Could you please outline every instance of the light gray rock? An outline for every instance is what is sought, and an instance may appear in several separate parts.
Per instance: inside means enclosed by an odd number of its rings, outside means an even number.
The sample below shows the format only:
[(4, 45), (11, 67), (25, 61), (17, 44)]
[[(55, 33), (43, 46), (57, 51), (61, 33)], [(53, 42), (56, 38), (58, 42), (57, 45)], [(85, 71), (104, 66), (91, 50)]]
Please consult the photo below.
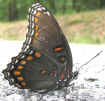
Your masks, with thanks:
[[(65, 96), (65, 92), (66, 91), (60, 91), (49, 94), (44, 96), (42, 101), (81, 101), (105, 101), (105, 45), (95, 45), (77, 44), (72, 44), (74, 43), (70, 44), (70, 45), (72, 53), (74, 66), (74, 71), (79, 69), (80, 66), (85, 63), (101, 51), (103, 51), (101, 54), (94, 59), (88, 64), (84, 66), (80, 70), (78, 77), (78, 79), (73, 81), (72, 84), (75, 84), (71, 87), (67, 89), (68, 92)], [(6, 64), (11, 61), (11, 57), (16, 56), (21, 49), (22, 44), (22, 40), (21, 42), (17, 41), (0, 41), (0, 101), (39, 101), (40, 99), (38, 100), (39, 96), (38, 98), (39, 95), (30, 96), (30, 93), (19, 93), (19, 92), (23, 92), (12, 86), (9, 86), (8, 81), (3, 79), (3, 76), (1, 72), (5, 67), (6, 69)], [(64, 96), (66, 97), (65, 99)], [(24, 94), (24, 96), (22, 95)], [(74, 89), (71, 89), (72, 88)]]

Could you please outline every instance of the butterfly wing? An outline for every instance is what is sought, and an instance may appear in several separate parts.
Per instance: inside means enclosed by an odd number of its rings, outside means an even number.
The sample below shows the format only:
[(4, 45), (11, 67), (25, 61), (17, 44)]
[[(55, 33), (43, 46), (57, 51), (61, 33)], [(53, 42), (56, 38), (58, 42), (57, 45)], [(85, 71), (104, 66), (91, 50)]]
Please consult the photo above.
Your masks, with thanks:
[[(29, 12), (29, 31), (28, 33), (32, 35), (31, 37), (31, 41), (29, 45), (30, 52), (24, 52), (24, 56), (20, 58), (16, 59), (19, 60), (13, 64), (12, 61), (9, 65), (8, 68), (3, 71), (5, 78), (9, 80), (9, 83), (12, 79), (12, 84), (13, 84), (18, 87), (23, 89), (25, 88), (30, 89), (34, 91), (45, 90), (53, 89), (57, 89), (65, 86), (69, 84), (69, 82), (72, 77), (72, 56), (70, 48), (68, 43), (62, 31), (52, 14), (44, 7), (38, 3), (34, 4), (33, 3), (32, 7)], [(28, 50), (29, 49), (25, 50), (28, 51)]]

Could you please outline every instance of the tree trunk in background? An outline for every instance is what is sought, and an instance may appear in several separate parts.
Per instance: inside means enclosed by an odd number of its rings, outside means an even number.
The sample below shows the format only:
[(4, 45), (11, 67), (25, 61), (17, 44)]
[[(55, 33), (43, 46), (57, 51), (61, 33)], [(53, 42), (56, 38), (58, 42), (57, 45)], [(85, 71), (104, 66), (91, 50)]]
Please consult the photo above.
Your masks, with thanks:
[(76, 7), (76, 0), (72, 0), (72, 9), (75, 9)]
[(76, 0), (72, 0), (72, 9), (76, 10), (76, 12), (80, 12), (81, 8), (80, 2)]
[(100, 0), (100, 8), (103, 8), (105, 5), (105, 0)]
[(17, 11), (16, 4), (16, 0), (9, 0), (8, 3), (8, 17), (9, 21), (11, 21), (16, 20), (17, 16)]
[(9, 0), (8, 3), (8, 18), (10, 22), (12, 19), (12, 2)]
[(13, 0), (13, 15), (14, 21), (17, 17), (17, 7), (16, 0)]
[(64, 0), (63, 7), (63, 15), (66, 11), (66, 8), (67, 0)]
[(55, 1), (56, 0), (49, 0), (50, 7), (52, 10), (54, 14), (56, 12)]
[(39, 2), (40, 4), (40, 0), (34, 0), (35, 2)]

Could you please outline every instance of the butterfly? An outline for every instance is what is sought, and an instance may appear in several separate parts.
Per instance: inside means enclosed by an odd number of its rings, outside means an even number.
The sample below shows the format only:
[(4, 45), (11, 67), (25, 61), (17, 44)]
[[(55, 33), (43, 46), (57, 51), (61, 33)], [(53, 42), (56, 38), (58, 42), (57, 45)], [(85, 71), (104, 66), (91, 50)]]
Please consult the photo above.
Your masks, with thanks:
[(24, 43), (23, 44), (21, 52), (15, 57), (12, 58), (11, 62), (7, 64), (7, 68), (3, 70), (4, 78), (8, 80), (11, 86), (12, 85), (13, 85), (21, 89), (29, 89), (32, 91), (42, 93), (54, 90), (58, 90), (65, 87), (68, 87), (71, 81), (75, 76), (72, 69), (73, 69), (73, 63), (71, 50), (69, 46), (68, 42), (64, 34), (56, 20), (49, 10), (39, 3), (36, 3), (32, 5), (32, 6), (29, 10), (29, 15), (28, 22), (29, 20), (28, 32), (26, 35), (26, 39)]

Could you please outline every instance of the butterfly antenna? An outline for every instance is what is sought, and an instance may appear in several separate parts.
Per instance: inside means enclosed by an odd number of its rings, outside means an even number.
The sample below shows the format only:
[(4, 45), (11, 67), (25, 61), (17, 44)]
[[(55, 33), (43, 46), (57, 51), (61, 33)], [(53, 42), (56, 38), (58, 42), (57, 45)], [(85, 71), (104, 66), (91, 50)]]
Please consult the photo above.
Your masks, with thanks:
[(81, 69), (86, 65), (88, 64), (98, 56), (104, 51), (101, 51), (99, 52), (89, 60), (85, 63), (80, 66), (78, 70), (79, 72), (80, 70)]
[(101, 69), (101, 70), (96, 72), (97, 76), (98, 75), (103, 72), (105, 72), (105, 68)]

